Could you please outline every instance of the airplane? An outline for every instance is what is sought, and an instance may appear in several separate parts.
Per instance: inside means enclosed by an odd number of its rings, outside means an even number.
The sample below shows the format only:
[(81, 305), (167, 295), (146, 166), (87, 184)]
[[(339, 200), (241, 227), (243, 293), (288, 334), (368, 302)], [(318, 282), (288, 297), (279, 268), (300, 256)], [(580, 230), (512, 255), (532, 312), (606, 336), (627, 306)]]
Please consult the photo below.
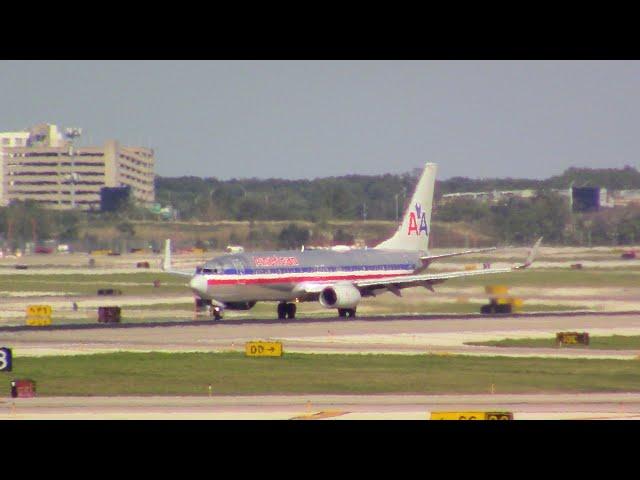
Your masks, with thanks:
[(535, 243), (524, 263), (507, 268), (492, 268), (436, 273), (424, 273), (431, 263), (444, 258), (496, 250), (496, 247), (478, 249), (435, 255), (428, 255), (428, 243), (431, 230), (430, 224), (437, 165), (427, 162), (400, 225), (394, 235), (372, 248), (359, 249), (337, 248), (330, 250), (272, 251), (225, 254), (212, 259), (196, 269), (195, 273), (172, 270), (170, 240), (166, 239), (163, 266), (164, 271), (191, 277), (189, 285), (201, 305), (208, 305), (215, 320), (221, 320), (224, 310), (249, 310), (259, 301), (277, 301), (277, 319), (295, 319), (297, 302), (318, 301), (324, 308), (337, 309), (339, 317), (355, 318), (358, 305), (363, 298), (389, 292), (400, 297), (402, 289), (420, 286), (434, 291), (433, 286), (452, 278), (502, 273), (525, 269), (533, 262), (542, 238)]

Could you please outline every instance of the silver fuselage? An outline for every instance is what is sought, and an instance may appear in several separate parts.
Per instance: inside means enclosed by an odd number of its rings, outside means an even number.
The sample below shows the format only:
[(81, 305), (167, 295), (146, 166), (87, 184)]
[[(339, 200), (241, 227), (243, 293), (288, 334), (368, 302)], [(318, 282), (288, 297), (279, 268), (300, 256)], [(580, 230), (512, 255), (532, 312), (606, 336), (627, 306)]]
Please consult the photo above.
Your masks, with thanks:
[(333, 284), (365, 279), (370, 279), (412, 274), (423, 265), (419, 259), (424, 252), (361, 249), (344, 251), (321, 250), (252, 252), (222, 255), (207, 262), (197, 270), (189, 285), (196, 295), (203, 299), (221, 302), (288, 301), (296, 299), (304, 301), (300, 296), (300, 286), (306, 283), (321, 284)]

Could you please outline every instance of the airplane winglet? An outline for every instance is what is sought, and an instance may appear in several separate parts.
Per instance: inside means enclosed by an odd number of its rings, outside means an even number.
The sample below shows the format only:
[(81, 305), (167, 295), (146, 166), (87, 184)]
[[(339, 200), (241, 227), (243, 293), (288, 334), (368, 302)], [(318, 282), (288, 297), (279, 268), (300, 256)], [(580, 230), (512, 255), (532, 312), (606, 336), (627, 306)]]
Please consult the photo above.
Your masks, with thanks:
[(515, 267), (517, 269), (523, 269), (529, 267), (534, 261), (538, 251), (540, 245), (544, 237), (540, 237), (533, 246), (529, 252), (527, 258), (523, 264)]

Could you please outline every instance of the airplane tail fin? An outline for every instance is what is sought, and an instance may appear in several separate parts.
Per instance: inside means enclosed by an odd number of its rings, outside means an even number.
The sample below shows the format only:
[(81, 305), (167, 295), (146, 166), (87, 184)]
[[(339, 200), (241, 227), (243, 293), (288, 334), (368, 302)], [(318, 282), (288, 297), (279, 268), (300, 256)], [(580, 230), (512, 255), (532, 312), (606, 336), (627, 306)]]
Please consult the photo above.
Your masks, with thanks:
[(401, 225), (393, 236), (373, 248), (380, 249), (407, 250), (427, 252), (428, 248), (428, 242), (431, 231), (431, 227), (430, 223), (435, 184), (437, 165), (433, 163), (427, 163), (406, 211), (405, 211)]
[(536, 257), (538, 252), (539, 247), (544, 237), (540, 237), (529, 251), (527, 258), (524, 263), (515, 267), (517, 269), (523, 269), (528, 267), (532, 264)]

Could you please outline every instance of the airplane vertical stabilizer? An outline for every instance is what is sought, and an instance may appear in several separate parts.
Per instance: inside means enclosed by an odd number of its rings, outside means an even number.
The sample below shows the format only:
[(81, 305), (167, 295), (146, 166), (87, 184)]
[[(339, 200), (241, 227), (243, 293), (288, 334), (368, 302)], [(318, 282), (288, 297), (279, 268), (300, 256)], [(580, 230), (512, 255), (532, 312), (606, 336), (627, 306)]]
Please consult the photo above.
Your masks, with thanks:
[(428, 251), (428, 246), (429, 236), (431, 232), (431, 227), (430, 223), (437, 165), (433, 163), (427, 163), (422, 175), (417, 184), (415, 191), (407, 208), (404, 214), (402, 223), (394, 235), (374, 248), (379, 249), (408, 250), (415, 251)]

